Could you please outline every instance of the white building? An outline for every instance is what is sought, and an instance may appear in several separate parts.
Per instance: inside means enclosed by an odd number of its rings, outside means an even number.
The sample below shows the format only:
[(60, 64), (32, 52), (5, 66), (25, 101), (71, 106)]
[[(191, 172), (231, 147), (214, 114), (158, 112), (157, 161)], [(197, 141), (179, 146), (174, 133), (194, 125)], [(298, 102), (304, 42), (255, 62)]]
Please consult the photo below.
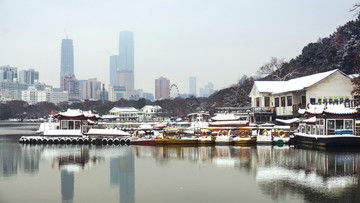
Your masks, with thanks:
[(157, 120), (158, 116), (158, 115), (161, 111), (162, 108), (160, 106), (146, 105), (140, 110), (141, 112), (139, 116), (140, 121), (152, 121)]
[(34, 86), (28, 86), (30, 87), (26, 90), (24, 90), (21, 92), (22, 96), (21, 99), (31, 105), (33, 105), (40, 102), (50, 102), (56, 104), (62, 102), (67, 102), (68, 100), (68, 96), (67, 92), (53, 92), (51, 88), (46, 86), (44, 90), (39, 90)]
[(118, 121), (138, 121), (139, 119), (139, 110), (133, 107), (113, 107), (109, 112), (112, 117), (113, 118), (114, 118)]
[(269, 122), (273, 121), (273, 117), (290, 117), (297, 116), (299, 107), (305, 107), (306, 104), (325, 103), (342, 103), (353, 99), (353, 95), (351, 93), (353, 89), (350, 77), (339, 70), (338, 69), (330, 71), (316, 74), (298, 78), (287, 81), (255, 81), (255, 82), (249, 95), (251, 98), (251, 105), (254, 115), (254, 122)]

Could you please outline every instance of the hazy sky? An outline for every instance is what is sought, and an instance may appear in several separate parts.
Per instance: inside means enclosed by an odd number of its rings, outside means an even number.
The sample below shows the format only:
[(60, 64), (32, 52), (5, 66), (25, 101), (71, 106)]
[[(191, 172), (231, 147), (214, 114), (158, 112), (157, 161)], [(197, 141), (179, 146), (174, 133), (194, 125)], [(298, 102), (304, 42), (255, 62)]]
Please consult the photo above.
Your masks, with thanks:
[(108, 86), (109, 80), (109, 56), (118, 54), (118, 45), (119, 31), (130, 30), (134, 32), (135, 50), (135, 88), (154, 93), (155, 80), (161, 76), (168, 78), (171, 84), (176, 83), (181, 93), (189, 93), (189, 76), (197, 77), (197, 88), (203, 87), (209, 82), (213, 82), (215, 89), (221, 89), (236, 83), (243, 74), (254, 75), (260, 66), (269, 61), (272, 56), (289, 60), (300, 54), (303, 47), (309, 43), (317, 41), (319, 37), (327, 37), (339, 27), (355, 17), (349, 10), (358, 0), (301, 0), (296, 1), (286, 0), (257, 0), (252, 1), (234, 0), (42, 0), (0, 0), (0, 65), (8, 65), (16, 67), (20, 70), (34, 68), (40, 72), (40, 81), (59, 88), (61, 38), (66, 38), (64, 28), (74, 43), (74, 69), (77, 79), (97, 78)]

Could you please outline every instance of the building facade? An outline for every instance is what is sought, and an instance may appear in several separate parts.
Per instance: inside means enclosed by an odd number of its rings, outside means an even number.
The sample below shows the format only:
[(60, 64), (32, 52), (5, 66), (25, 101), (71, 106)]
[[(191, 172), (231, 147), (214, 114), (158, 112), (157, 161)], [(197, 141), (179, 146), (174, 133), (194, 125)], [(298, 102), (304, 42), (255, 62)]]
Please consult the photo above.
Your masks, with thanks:
[(213, 83), (209, 82), (208, 84), (203, 87), (205, 88), (200, 88), (200, 94), (199, 92), (200, 97), (208, 97), (215, 92)]
[(17, 69), (16, 67), (4, 66), (0, 66), (0, 82), (17, 82), (18, 76)]
[(155, 98), (156, 100), (163, 99), (167, 99), (169, 98), (170, 88), (170, 81), (167, 79), (163, 77), (159, 77), (161, 78), (155, 80)]
[(114, 102), (119, 100), (121, 99), (125, 99), (126, 89), (124, 86), (110, 85), (109, 84), (108, 97), (109, 101), (110, 101)]
[(69, 96), (69, 101), (76, 101), (80, 100), (79, 85), (79, 83), (73, 74), (69, 73), (68, 73), (61, 77), (61, 91), (65, 91), (68, 92)]
[(19, 80), (18, 78), (19, 83), (23, 84), (27, 84), (32, 85), (36, 83), (38, 83), (39, 79), (39, 72), (34, 70), (35, 69), (29, 69), (27, 70), (23, 70), (19, 71)]

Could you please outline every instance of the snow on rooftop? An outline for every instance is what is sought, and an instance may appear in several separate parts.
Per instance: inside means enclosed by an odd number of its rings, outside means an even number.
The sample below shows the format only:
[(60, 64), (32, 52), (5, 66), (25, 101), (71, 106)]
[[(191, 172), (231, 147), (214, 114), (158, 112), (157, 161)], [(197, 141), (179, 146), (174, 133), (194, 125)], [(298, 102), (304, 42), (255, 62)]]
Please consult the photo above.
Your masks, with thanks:
[(227, 121), (238, 120), (241, 118), (238, 116), (233, 115), (235, 114), (217, 114), (217, 115), (211, 118), (214, 121)]
[(278, 94), (286, 92), (296, 91), (304, 89), (309, 87), (315, 84), (336, 72), (340, 70), (337, 69), (329, 71), (315, 74), (298, 78), (292, 79), (288, 81), (255, 81), (256, 86), (260, 93), (261, 92), (266, 92), (274, 94)]
[(76, 117), (84, 115), (86, 117), (91, 117), (96, 116), (94, 117), (99, 117), (96, 113), (96, 115), (94, 114), (90, 111), (83, 111), (79, 109), (67, 109), (67, 111), (65, 112), (60, 112), (59, 115), (69, 117)]
[(298, 113), (299, 112), (301, 114), (307, 113), (316, 114), (328, 113), (333, 114), (352, 114), (357, 113), (357, 109), (355, 108), (353, 108), (345, 107), (344, 104), (314, 104), (316, 105), (309, 104), (307, 108), (305, 109), (299, 109)]

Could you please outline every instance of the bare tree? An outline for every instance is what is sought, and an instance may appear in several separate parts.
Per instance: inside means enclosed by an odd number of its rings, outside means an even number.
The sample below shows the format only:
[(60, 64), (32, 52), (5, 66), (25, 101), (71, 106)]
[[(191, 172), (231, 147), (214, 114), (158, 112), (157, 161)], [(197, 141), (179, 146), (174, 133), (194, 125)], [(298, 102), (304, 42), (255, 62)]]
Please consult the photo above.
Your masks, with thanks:
[(278, 81), (283, 81), (288, 79), (293, 78), (294, 74), (297, 74), (297, 70), (295, 69), (290, 71), (285, 69), (283, 66), (285, 63), (284, 59), (279, 59), (275, 57), (272, 57), (270, 61), (259, 68), (258, 73), (261, 77), (265, 77), (270, 76), (273, 80)]
[(354, 5), (353, 6), (349, 11), (351, 12), (355, 12), (355, 15), (354, 16), (358, 15), (360, 12), (359, 13), (360, 3), (357, 3)]

